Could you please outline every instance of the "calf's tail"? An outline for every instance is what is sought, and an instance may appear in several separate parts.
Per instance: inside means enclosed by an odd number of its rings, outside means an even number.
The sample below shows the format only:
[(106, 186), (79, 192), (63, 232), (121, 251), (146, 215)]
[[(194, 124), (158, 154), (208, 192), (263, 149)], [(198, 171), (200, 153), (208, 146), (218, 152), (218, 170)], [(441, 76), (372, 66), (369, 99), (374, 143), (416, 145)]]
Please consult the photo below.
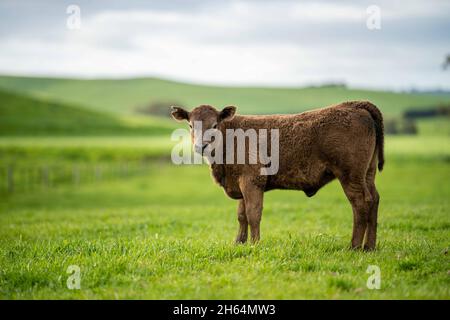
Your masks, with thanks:
[(376, 136), (376, 142), (378, 153), (378, 167), (379, 171), (383, 170), (385, 160), (384, 155), (384, 129), (383, 118), (382, 114), (378, 108), (373, 104), (367, 101), (362, 101), (364, 102), (359, 102), (356, 106), (363, 109), (367, 110), (370, 114), (373, 119), (375, 124)]

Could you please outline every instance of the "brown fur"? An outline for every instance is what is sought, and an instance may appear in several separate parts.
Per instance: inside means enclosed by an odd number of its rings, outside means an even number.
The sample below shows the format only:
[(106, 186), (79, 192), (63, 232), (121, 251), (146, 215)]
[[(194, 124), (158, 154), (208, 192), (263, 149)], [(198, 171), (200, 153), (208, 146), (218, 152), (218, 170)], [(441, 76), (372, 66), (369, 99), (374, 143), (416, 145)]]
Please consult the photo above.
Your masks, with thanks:
[(337, 177), (340, 182), (346, 195), (352, 206), (354, 218), (353, 227), (352, 248), (361, 248), (365, 237), (364, 248), (370, 250), (375, 249), (379, 196), (374, 183), (377, 166), (381, 172), (384, 164), (384, 134), (382, 114), (372, 103), (365, 101), (352, 101), (324, 108), (292, 115), (275, 115), (253, 116), (234, 115), (235, 107), (228, 107), (221, 111), (206, 105), (198, 107), (189, 112), (176, 107), (172, 114), (177, 120), (203, 121), (204, 130), (210, 128), (212, 124), (218, 122), (218, 129), (222, 131), (225, 138), (225, 129), (279, 129), (279, 170), (277, 174), (266, 176), (260, 174), (261, 164), (211, 164), (212, 175), (217, 183), (222, 186), (229, 197), (239, 200), (238, 217), (240, 229), (235, 242), (242, 243), (246, 242), (248, 225), (250, 226), (252, 241), (258, 241), (260, 237), (259, 231), (262, 212), (264, 192), (274, 189), (282, 189), (303, 190), (308, 197), (312, 196), (322, 187)]

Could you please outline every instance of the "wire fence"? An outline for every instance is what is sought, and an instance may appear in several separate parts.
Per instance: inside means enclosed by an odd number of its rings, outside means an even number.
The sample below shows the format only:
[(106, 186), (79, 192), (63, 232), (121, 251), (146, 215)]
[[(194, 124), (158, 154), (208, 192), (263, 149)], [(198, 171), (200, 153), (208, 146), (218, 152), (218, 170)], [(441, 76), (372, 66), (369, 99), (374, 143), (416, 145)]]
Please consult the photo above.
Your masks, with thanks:
[(134, 162), (131, 161), (127, 162), (97, 163), (72, 163), (39, 165), (18, 165), (13, 163), (0, 166), (0, 193), (12, 193), (42, 189), (47, 189), (65, 185), (80, 186), (78, 185), (116, 179), (120, 179), (147, 174), (150, 170), (150, 163), (146, 161), (142, 161)]

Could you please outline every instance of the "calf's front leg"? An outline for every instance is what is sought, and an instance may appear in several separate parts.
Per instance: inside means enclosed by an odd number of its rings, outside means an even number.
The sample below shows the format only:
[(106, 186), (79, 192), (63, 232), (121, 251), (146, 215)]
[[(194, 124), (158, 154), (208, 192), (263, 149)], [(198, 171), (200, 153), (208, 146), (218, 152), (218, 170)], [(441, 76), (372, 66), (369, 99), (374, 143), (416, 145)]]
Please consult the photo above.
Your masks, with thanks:
[(244, 243), (247, 241), (248, 235), (248, 223), (246, 214), (245, 209), (245, 203), (244, 199), (239, 200), (239, 201), (237, 213), (239, 224), (239, 229), (238, 234), (235, 240), (236, 244)]
[(244, 178), (241, 180), (240, 185), (241, 191), (243, 195), (245, 204), (245, 210), (247, 221), (250, 226), (251, 236), (252, 243), (257, 243), (260, 239), (260, 223), (262, 214), (263, 204), (263, 190), (258, 187), (251, 182)]

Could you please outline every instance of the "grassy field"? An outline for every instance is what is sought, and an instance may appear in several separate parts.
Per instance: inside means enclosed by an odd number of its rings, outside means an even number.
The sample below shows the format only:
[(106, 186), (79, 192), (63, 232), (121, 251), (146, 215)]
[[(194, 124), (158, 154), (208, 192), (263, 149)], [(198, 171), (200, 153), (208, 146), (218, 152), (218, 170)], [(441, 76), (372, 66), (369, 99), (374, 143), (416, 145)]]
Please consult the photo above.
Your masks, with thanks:
[[(233, 103), (241, 107), (241, 113), (262, 113), (293, 112), (350, 99), (369, 99), (379, 105), (387, 116), (398, 116), (405, 108), (433, 106), (450, 101), (450, 97), (406, 94), (347, 89), (343, 87), (299, 88), (233, 88), (198, 86), (153, 79), (79, 81), (75, 80), (0, 77), (0, 163), (0, 299), (136, 299), (140, 298), (163, 299), (329, 299), (396, 299), (450, 299), (450, 261), (448, 256), (450, 227), (450, 123), (448, 118), (417, 121), (419, 135), (386, 137), (386, 168), (376, 179), (381, 196), (378, 251), (368, 253), (348, 250), (351, 235), (352, 215), (350, 206), (337, 182), (331, 183), (310, 200), (302, 192), (276, 191), (266, 193), (262, 227), (262, 241), (257, 245), (234, 246), (233, 240), (237, 231), (236, 202), (226, 197), (221, 189), (213, 183), (207, 166), (174, 166), (168, 159), (174, 142), (170, 140), (170, 132), (179, 125), (167, 119), (138, 117), (132, 113), (137, 105), (154, 101), (172, 101), (178, 96), (181, 104), (192, 106), (206, 102), (220, 106)], [(81, 289), (72, 291), (66, 286), (68, 266), (80, 267)], [(381, 290), (368, 290), (368, 265), (377, 265), (381, 271)]]
[[(175, 166), (168, 163), (153, 163), (142, 176), (126, 179), (7, 195), (3, 194), (0, 209), (0, 299), (44, 298), (57, 299), (87, 298), (132, 299), (138, 298), (165, 299), (237, 299), (362, 298), (450, 299), (449, 257), (448, 253), (450, 224), (449, 205), (450, 197), (449, 142), (445, 138), (431, 142), (432, 137), (413, 138), (399, 137), (387, 139), (387, 165), (377, 180), (381, 196), (378, 251), (370, 253), (348, 251), (352, 222), (351, 209), (338, 183), (334, 182), (309, 199), (302, 192), (274, 191), (266, 194), (262, 226), (262, 241), (257, 245), (234, 246), (233, 241), (237, 227), (235, 201), (226, 198), (220, 188), (214, 185), (205, 166)], [(381, 290), (370, 290), (365, 286), (369, 276), (366, 272), (369, 265), (378, 265), (381, 271)], [(81, 290), (69, 290), (66, 285), (69, 265), (79, 265), (81, 273)], [(36, 144), (21, 142), (24, 149)], [(0, 142), (0, 148), (8, 147), (5, 139)], [(40, 146), (52, 146), (51, 138)]]
[(59, 103), (42, 98), (37, 98), (15, 93), (7, 92), (0, 90), (0, 136), (23, 136), (27, 137), (34, 136), (67, 136), (80, 135), (87, 136), (136, 135), (169, 135), (176, 126), (173, 122), (166, 119), (157, 119), (148, 117), (143, 119), (130, 116), (119, 116), (101, 112), (67, 104)]
[(417, 107), (430, 107), (440, 104), (450, 104), (450, 95), (435, 96), (431, 95), (399, 93), (380, 91), (353, 89), (337, 86), (331, 86), (300, 88), (269, 88), (247, 87), (223, 87), (188, 84), (152, 78), (113, 80), (85, 80), (0, 76), (0, 88), (32, 95), (65, 103), (80, 105), (98, 111), (120, 114), (132, 114), (137, 107), (154, 102), (167, 102), (176, 103), (189, 108), (202, 104), (209, 104), (221, 107), (231, 104), (237, 105), (241, 114), (288, 113), (295, 113), (310, 109), (321, 107), (349, 100), (369, 100), (378, 105), (385, 115), (396, 116), (406, 109)]
[[(170, 136), (87, 136), (27, 137), (8, 136), (0, 138), (0, 161), (7, 162), (36, 161), (40, 159), (47, 161), (54, 159), (93, 161), (100, 159), (111, 160), (117, 159), (132, 160), (147, 158), (170, 157), (171, 148), (178, 142), (170, 140)], [(450, 138), (445, 135), (423, 135), (417, 136), (388, 136), (389, 142), (384, 147), (390, 158), (397, 162), (406, 161), (422, 162), (428, 160), (434, 160), (448, 161), (450, 157)], [(438, 133), (444, 129), (437, 128)], [(448, 120), (444, 125), (450, 125)]]

